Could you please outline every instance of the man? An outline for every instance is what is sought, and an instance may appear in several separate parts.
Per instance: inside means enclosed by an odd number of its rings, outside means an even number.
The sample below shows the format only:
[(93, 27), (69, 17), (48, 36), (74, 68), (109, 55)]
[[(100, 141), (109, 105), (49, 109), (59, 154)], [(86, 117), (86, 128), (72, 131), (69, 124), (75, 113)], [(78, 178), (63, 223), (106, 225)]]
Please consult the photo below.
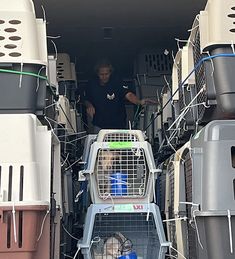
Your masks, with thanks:
[(104, 60), (97, 64), (95, 70), (97, 75), (97, 79), (90, 81), (86, 90), (85, 103), (87, 112), (89, 116), (93, 119), (94, 131), (96, 133), (101, 129), (126, 129), (126, 122), (125, 99), (126, 99), (132, 103), (138, 105), (144, 105), (148, 99), (141, 100), (125, 86), (119, 81), (112, 76), (113, 68), (110, 62)]

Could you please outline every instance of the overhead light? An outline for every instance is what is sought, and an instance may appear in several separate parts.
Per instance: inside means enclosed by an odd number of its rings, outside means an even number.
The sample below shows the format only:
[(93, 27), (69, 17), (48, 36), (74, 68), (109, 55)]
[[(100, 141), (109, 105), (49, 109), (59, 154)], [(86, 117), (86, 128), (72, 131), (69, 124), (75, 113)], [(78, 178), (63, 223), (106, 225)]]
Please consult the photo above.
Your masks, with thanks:
[(113, 38), (113, 27), (104, 27), (102, 28), (103, 30), (103, 37), (105, 40), (109, 40)]

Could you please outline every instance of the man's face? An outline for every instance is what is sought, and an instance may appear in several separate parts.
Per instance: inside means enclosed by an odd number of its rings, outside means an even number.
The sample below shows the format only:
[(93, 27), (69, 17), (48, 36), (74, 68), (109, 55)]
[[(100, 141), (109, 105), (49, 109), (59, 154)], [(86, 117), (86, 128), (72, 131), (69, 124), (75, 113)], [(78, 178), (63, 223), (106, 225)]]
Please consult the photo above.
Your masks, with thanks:
[(108, 83), (109, 80), (111, 75), (111, 72), (109, 67), (101, 67), (100, 69), (99, 67), (98, 75), (100, 82), (101, 85), (105, 85), (104, 84)]

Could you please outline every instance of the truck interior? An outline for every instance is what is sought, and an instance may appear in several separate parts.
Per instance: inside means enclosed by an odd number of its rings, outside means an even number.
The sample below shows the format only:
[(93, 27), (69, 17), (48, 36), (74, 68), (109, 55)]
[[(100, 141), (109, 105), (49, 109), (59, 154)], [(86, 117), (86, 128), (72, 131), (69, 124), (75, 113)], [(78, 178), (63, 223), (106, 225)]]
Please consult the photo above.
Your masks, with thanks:
[[(234, 259), (235, 243), (235, 93), (234, 78), (235, 56), (235, 0), (89, 0), (0, 0), (0, 225), (0, 259), (181, 259)], [(95, 74), (94, 67), (97, 61), (106, 58), (112, 63), (116, 75), (123, 80), (140, 99), (149, 98), (155, 101), (149, 104), (124, 102), (129, 122), (125, 129), (102, 129), (96, 133), (92, 132), (92, 123), (86, 111), (83, 98), (88, 82)], [(105, 99), (112, 100), (116, 95), (104, 93)]]

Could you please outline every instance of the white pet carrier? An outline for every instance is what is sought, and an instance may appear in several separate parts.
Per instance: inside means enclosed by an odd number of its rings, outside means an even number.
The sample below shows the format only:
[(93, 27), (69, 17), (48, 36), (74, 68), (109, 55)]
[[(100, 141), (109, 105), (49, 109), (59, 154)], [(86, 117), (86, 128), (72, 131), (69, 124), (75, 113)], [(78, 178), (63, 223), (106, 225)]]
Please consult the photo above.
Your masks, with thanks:
[(70, 62), (70, 58), (68, 54), (64, 53), (58, 53), (57, 60), (57, 69), (58, 81), (65, 81), (74, 79), (74, 74), (73, 76), (74, 71), (71, 70), (72, 67)]
[[(1, 148), (0, 153), (0, 215), (2, 220), (0, 222), (0, 259), (9, 258), (9, 259), (18, 258), (26, 258), (31, 259), (35, 257), (49, 259), (50, 253), (49, 241), (50, 231), (50, 218), (51, 184), (53, 180), (53, 191), (56, 193), (54, 197), (58, 207), (62, 208), (60, 192), (61, 181), (60, 166), (60, 156), (58, 139), (44, 126), (38, 121), (35, 115), (26, 114), (22, 115), (0, 115), (0, 144)], [(53, 159), (53, 177), (51, 169)], [(43, 245), (43, 250), (37, 248)]]
[(175, 116), (174, 128), (177, 129), (177, 134), (180, 139), (187, 138), (189, 134), (191, 134), (194, 129), (194, 126), (196, 122), (196, 110), (195, 105), (197, 101), (195, 94), (195, 77), (193, 59), (193, 55), (192, 48), (190, 43), (189, 43), (177, 52), (174, 63), (172, 75), (172, 87)]
[(69, 132), (67, 133), (74, 133), (75, 131), (75, 129), (73, 129), (73, 124), (71, 116), (70, 104), (68, 99), (64, 96), (60, 95), (59, 98), (57, 108), (58, 106), (58, 112), (59, 110), (57, 121), (63, 128)]
[(82, 174), (89, 176), (91, 197), (94, 203), (108, 203), (112, 202), (117, 203), (141, 203), (139, 202), (148, 203), (152, 201), (155, 187), (155, 175), (158, 171), (156, 168), (150, 144), (143, 140), (144, 137), (141, 131), (123, 130), (101, 130), (96, 141), (91, 146), (90, 152), (86, 169)]
[(11, 63), (21, 63), (40, 64), (47, 65), (47, 55), (46, 32), (46, 22), (41, 19), (36, 19), (35, 14), (34, 8), (32, 0), (1, 0), (0, 21), (0, 62)]
[(214, 45), (220, 45), (235, 44), (235, 24), (234, 26), (235, 18), (235, 5), (234, 0), (214, 0), (212, 1), (208, 1), (205, 10), (200, 12), (200, 14), (198, 18), (199, 22), (200, 29), (201, 47), (201, 52), (205, 51), (209, 48)]
[(109, 204), (103, 205), (91, 205), (88, 210), (86, 218), (83, 239), (78, 244), (85, 259), (112, 259), (117, 258), (121, 259), (128, 258), (155, 259), (164, 259), (168, 244), (170, 243), (166, 242), (161, 219), (158, 207), (154, 204), (135, 204), (115, 205)]
[(181, 253), (179, 254), (172, 249), (171, 253), (179, 258), (183, 258), (181, 254), (188, 258), (187, 247), (188, 243), (187, 228), (186, 205), (180, 202), (185, 201), (185, 178), (184, 174), (182, 170), (183, 165), (183, 161), (181, 157), (184, 151), (189, 148), (189, 141), (179, 150), (171, 157), (167, 166), (166, 181), (166, 188), (165, 211), (166, 219), (167, 233), (169, 240), (174, 248)]

